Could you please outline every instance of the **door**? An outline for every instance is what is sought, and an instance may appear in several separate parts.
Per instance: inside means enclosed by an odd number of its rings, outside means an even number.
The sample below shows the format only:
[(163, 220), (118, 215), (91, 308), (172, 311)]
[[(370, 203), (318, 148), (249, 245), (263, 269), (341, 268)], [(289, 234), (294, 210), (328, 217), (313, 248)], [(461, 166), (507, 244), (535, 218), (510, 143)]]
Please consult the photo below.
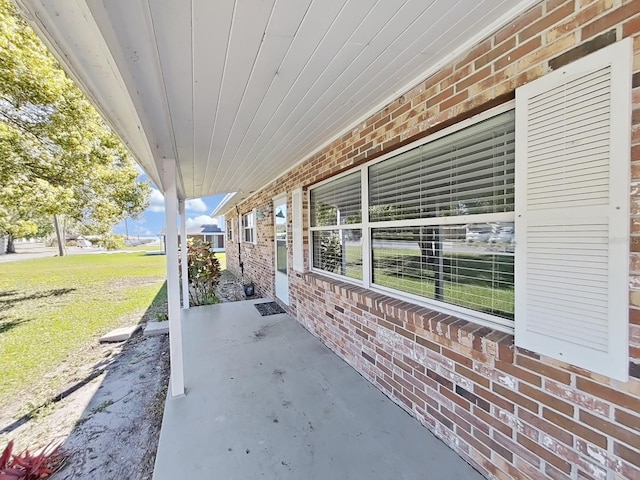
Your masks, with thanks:
[(286, 196), (274, 198), (274, 214), (275, 272), (275, 294), (277, 298), (287, 305), (289, 304), (289, 288), (287, 270), (287, 213)]

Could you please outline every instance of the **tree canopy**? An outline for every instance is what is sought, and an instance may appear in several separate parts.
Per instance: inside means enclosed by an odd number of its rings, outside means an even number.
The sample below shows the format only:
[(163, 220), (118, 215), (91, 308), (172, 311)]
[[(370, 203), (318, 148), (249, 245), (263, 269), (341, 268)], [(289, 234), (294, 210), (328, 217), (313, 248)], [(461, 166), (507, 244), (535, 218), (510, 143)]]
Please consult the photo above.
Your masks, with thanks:
[(0, 0), (0, 234), (16, 238), (40, 234), (44, 219), (63, 214), (79, 224), (84, 232), (99, 235), (106, 235), (116, 223), (125, 218), (138, 216), (148, 206), (149, 182), (137, 182), (138, 173), (129, 152), (31, 29), (8, 0)]

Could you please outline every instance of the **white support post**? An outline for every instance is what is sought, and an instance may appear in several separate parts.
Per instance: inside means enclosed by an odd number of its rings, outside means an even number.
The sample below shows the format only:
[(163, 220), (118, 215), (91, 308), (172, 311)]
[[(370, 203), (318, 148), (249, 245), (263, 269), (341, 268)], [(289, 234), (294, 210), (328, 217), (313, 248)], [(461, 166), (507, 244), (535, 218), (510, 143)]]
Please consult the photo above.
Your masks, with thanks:
[(176, 179), (176, 165), (173, 159), (164, 159), (163, 167), (164, 179), (164, 194), (166, 229), (167, 286), (170, 346), (171, 386), (171, 394), (173, 398), (184, 394), (184, 374), (180, 300), (180, 286), (178, 260), (178, 232), (177, 223), (178, 205)]
[(188, 270), (187, 245), (186, 218), (185, 200), (180, 200), (179, 203), (180, 227), (180, 240), (181, 262), (182, 284), (182, 309), (189, 309), (189, 293)]

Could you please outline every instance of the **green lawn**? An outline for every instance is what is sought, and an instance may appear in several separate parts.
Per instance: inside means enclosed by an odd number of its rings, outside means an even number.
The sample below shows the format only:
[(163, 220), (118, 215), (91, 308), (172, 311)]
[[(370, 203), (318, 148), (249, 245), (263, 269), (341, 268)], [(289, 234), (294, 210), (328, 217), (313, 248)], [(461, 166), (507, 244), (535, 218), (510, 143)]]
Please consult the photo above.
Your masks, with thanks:
[(0, 356), (2, 367), (0, 386), (0, 404), (22, 391), (38, 390), (42, 384), (51, 383), (51, 375), (47, 375), (72, 357), (96, 342), (99, 336), (119, 326), (136, 323), (152, 304), (164, 303), (166, 296), (164, 285), (166, 256), (147, 256), (143, 253), (124, 253), (120, 254), (94, 254), (47, 258), (0, 264)]
[[(507, 318), (513, 318), (514, 310), (513, 267), (513, 257), (492, 252), (476, 253), (472, 250), (462, 254), (444, 254), (444, 278), (443, 301), (452, 304), (462, 306)], [(424, 279), (420, 263), (420, 250), (416, 244), (415, 248), (377, 248), (373, 254), (374, 260), (373, 279), (375, 284), (391, 288), (427, 298), (435, 299), (435, 283), (431, 274)], [(347, 277), (362, 280), (362, 247), (349, 244), (346, 248), (346, 269), (344, 273)]]
[(162, 251), (164, 248), (162, 244), (141, 244), (143, 245), (132, 246), (128, 246), (123, 248), (124, 251)]
[(222, 253), (216, 253), (216, 257), (218, 258), (220, 265), (220, 267), (221, 271), (225, 269), (226, 269), (226, 253), (224, 252), (220, 252)]

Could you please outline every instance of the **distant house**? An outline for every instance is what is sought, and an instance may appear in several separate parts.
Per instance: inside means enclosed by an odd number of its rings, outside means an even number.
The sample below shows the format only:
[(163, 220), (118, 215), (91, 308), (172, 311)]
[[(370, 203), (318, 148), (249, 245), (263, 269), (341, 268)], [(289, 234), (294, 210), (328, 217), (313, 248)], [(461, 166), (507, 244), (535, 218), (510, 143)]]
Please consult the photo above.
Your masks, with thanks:
[(187, 238), (199, 239), (210, 243), (215, 251), (225, 251), (225, 232), (217, 225), (211, 224), (209, 225), (202, 225), (198, 227), (187, 228)]
[[(213, 252), (225, 252), (225, 231), (215, 224), (205, 224), (197, 227), (189, 227), (186, 229), (187, 239), (191, 238), (198, 239), (211, 243)], [(165, 230), (163, 229), (160, 235), (163, 239), (163, 244), (165, 240)]]

